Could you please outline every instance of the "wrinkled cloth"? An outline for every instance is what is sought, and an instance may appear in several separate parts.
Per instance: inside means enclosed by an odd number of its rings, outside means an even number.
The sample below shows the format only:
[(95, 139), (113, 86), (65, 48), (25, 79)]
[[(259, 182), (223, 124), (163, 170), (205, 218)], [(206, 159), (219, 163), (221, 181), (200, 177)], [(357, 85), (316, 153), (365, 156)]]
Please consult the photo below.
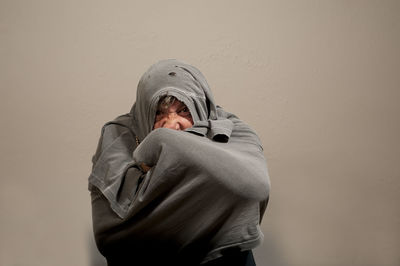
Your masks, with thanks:
[[(143, 76), (138, 85), (136, 102), (129, 113), (121, 116), (104, 125), (96, 153), (93, 157), (93, 166), (89, 181), (89, 187), (92, 197), (92, 211), (93, 225), (96, 243), (100, 251), (107, 259), (109, 265), (154, 265), (173, 261), (177, 265), (196, 265), (215, 259), (232, 249), (244, 251), (252, 249), (261, 243), (263, 235), (260, 229), (260, 223), (268, 201), (270, 184), (265, 160), (260, 140), (252, 129), (234, 115), (225, 111), (216, 105), (206, 80), (196, 68), (175, 60), (164, 60), (152, 66)], [(186, 104), (192, 114), (194, 126), (182, 132), (163, 128), (152, 130), (156, 110), (159, 99), (168, 93)], [(144, 172), (140, 167), (142, 163), (150, 167), (149, 172)]]

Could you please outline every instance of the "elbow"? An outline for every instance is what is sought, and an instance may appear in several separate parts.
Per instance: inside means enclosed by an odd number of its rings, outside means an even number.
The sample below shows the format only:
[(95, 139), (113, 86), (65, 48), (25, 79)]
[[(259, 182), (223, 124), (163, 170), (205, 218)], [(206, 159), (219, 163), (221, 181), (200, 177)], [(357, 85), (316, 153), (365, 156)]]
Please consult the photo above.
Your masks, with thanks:
[(270, 192), (270, 180), (268, 172), (266, 168), (262, 169), (260, 169), (256, 172), (251, 173), (250, 177), (249, 186), (249, 191), (251, 191), (250, 196), (255, 199), (259, 201), (264, 201), (268, 199)]

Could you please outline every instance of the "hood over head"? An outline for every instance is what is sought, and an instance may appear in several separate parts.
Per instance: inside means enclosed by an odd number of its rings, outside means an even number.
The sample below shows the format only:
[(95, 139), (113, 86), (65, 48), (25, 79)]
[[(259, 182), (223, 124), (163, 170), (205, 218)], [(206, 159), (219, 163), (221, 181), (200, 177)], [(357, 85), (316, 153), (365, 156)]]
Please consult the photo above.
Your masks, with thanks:
[(174, 59), (170, 59), (160, 61), (152, 66), (144, 73), (139, 82), (137, 89), (136, 103), (132, 107), (131, 112), (134, 130), (140, 140), (142, 140), (152, 131), (158, 103), (161, 97), (168, 95), (173, 96), (186, 105), (189, 109), (194, 122), (193, 127), (185, 130), (198, 134), (206, 136), (212, 139), (224, 142), (228, 141), (233, 125), (230, 120), (219, 118), (217, 112), (217, 108), (209, 86), (203, 74), (196, 68), (192, 66)]

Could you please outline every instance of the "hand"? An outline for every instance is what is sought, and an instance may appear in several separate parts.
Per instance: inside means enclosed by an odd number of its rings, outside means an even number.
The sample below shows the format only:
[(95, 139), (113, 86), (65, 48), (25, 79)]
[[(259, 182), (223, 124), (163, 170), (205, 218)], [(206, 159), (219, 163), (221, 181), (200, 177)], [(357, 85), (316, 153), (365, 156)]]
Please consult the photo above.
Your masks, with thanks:
[(140, 167), (144, 173), (146, 173), (152, 168), (143, 163), (142, 164), (141, 162)]

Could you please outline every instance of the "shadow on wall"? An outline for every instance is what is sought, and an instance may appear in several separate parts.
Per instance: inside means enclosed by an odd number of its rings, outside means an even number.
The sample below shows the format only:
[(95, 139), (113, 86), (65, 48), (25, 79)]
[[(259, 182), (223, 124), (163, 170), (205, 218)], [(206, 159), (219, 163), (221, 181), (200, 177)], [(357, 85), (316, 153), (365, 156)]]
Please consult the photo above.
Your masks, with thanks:
[[(288, 265), (286, 261), (284, 261), (284, 257), (281, 251), (280, 247), (278, 247), (275, 237), (273, 235), (266, 233), (264, 243), (253, 251), (256, 263), (257, 266), (286, 266)], [(101, 255), (96, 246), (92, 232), (90, 232), (89, 239), (89, 248), (90, 266), (107, 266), (107, 263), (104, 257)]]

